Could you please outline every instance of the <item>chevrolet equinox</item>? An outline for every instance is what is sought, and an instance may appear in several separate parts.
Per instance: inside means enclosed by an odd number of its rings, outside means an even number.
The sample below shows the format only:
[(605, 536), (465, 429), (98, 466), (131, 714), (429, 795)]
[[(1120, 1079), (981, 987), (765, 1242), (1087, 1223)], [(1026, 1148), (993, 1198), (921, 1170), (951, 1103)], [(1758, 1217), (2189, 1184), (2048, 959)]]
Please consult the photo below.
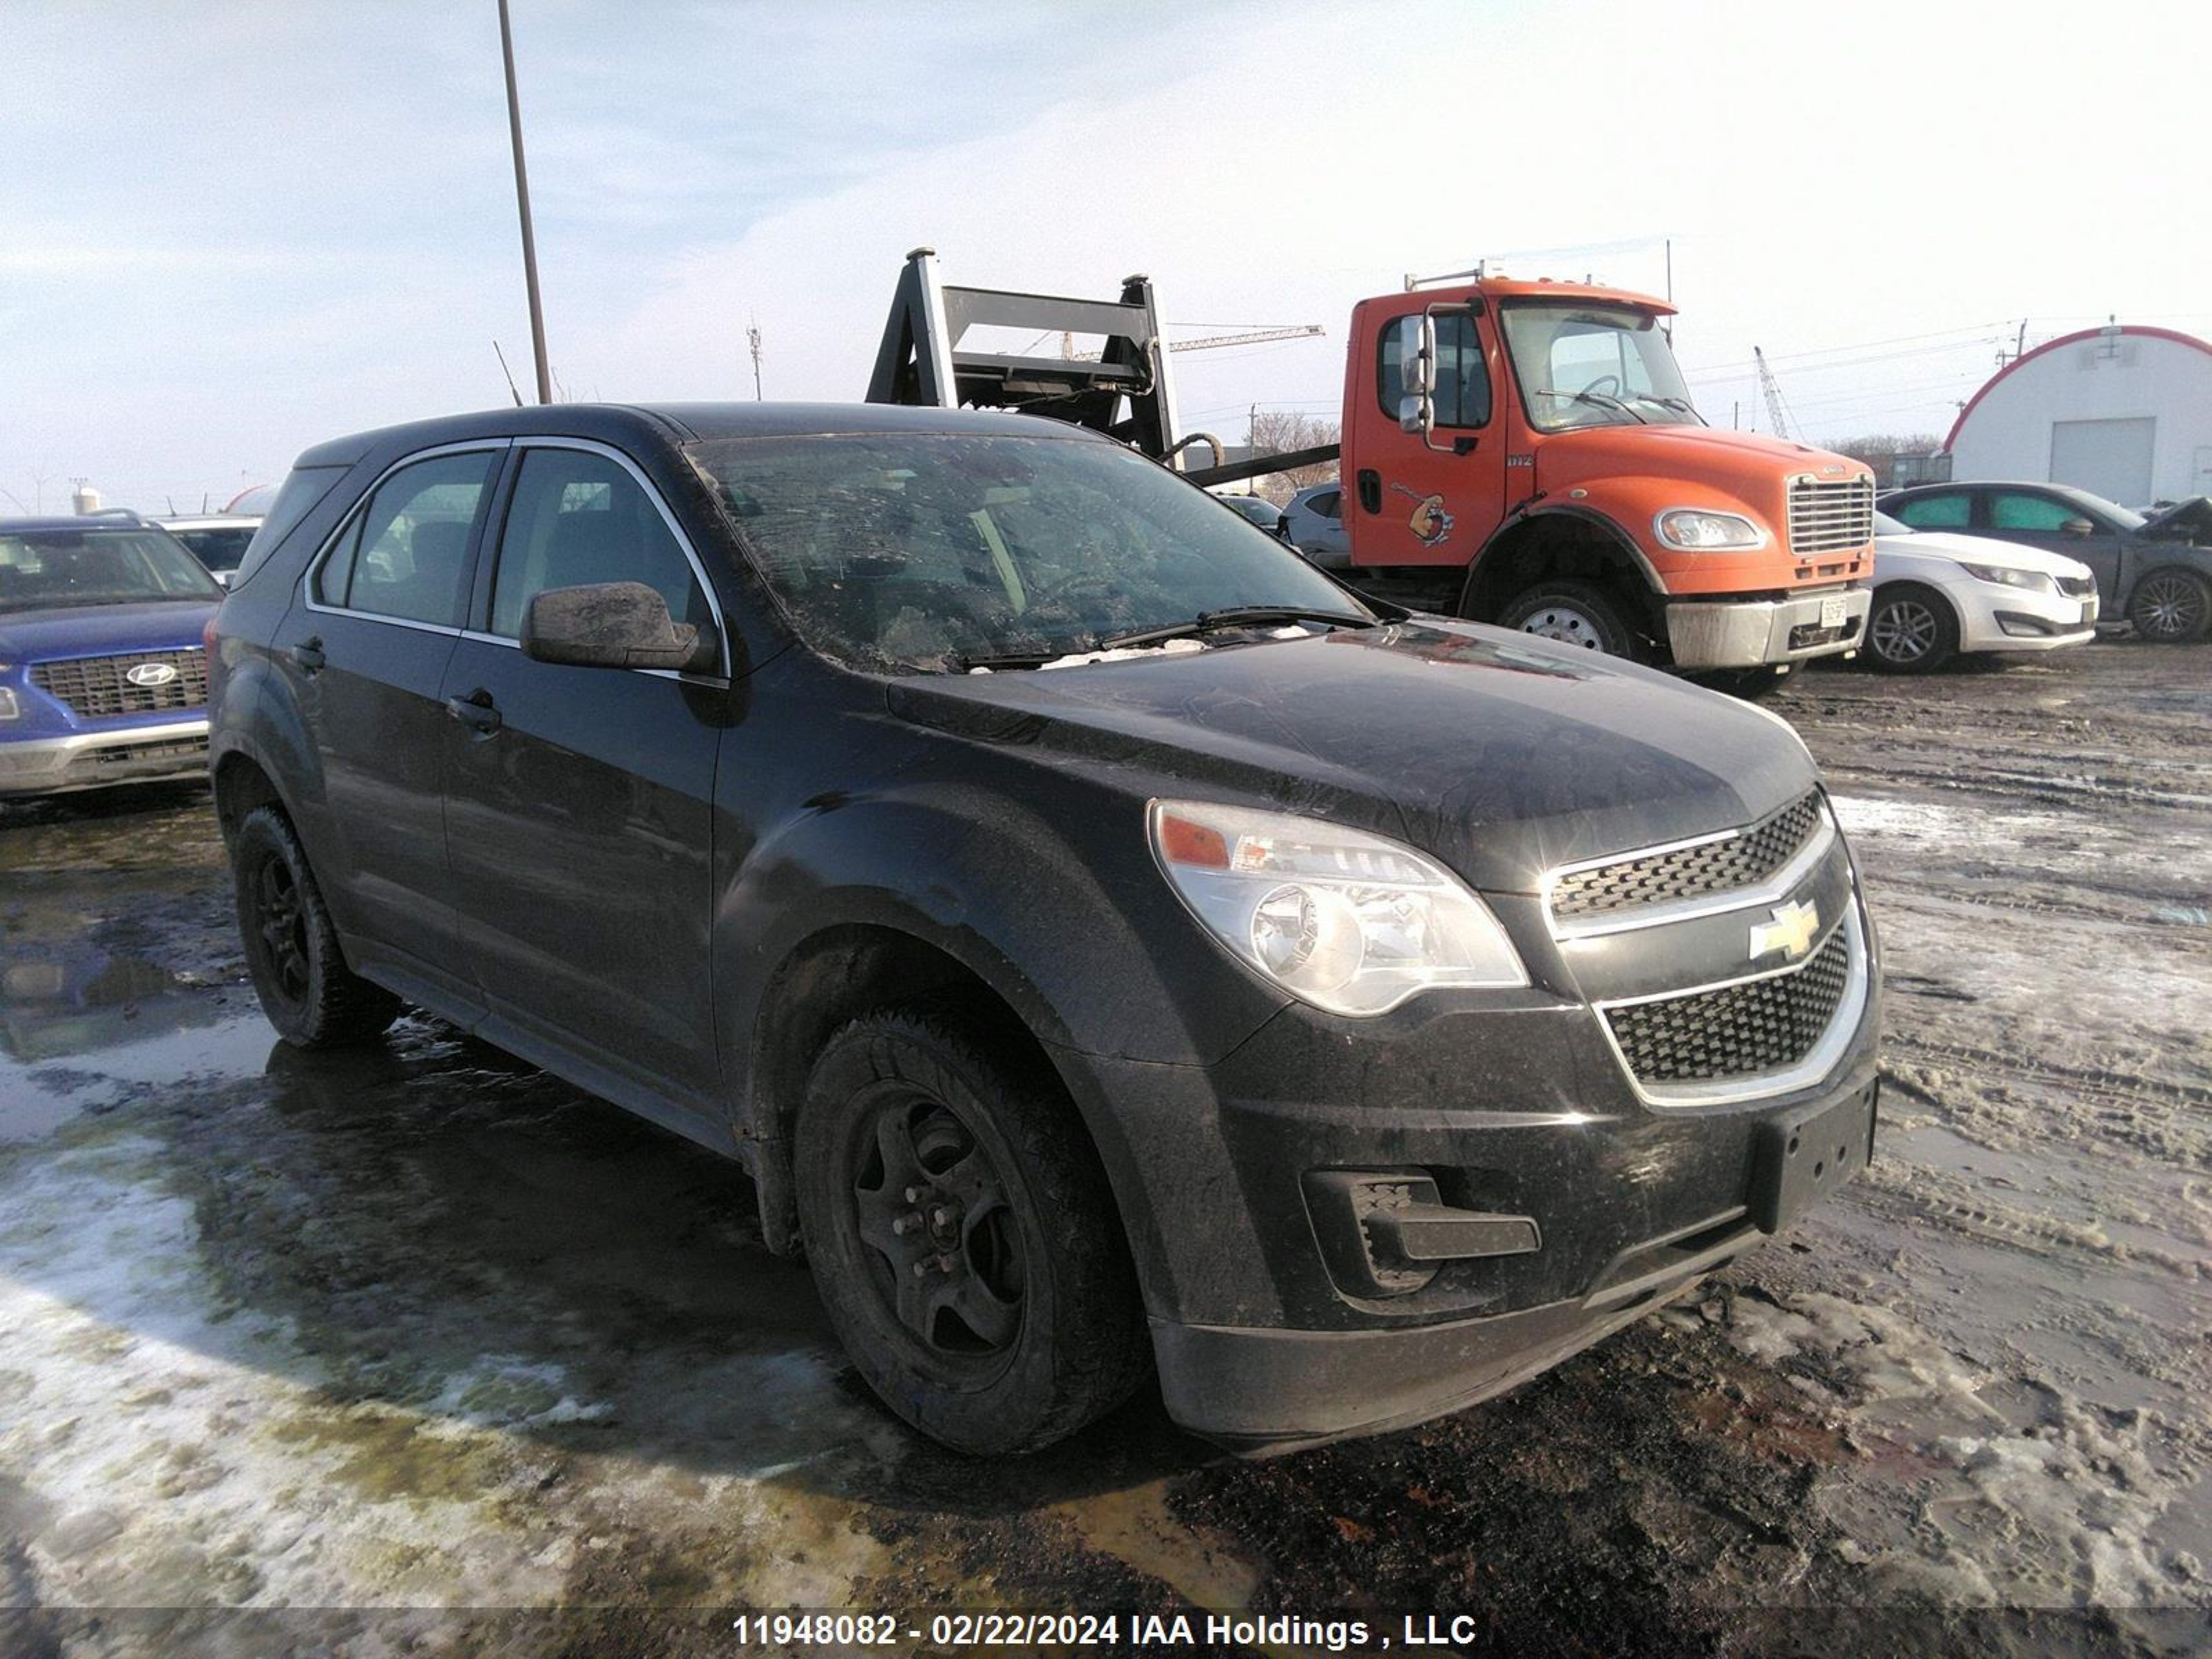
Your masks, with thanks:
[(301, 456), (210, 630), (212, 774), (253, 981), (283, 1037), (304, 1048), (374, 1040), (410, 1003), (743, 1164), (772, 1249), (803, 1252), (854, 1364), (892, 1412), (955, 1449), (1015, 1453), (1073, 1432), (1154, 1376), (1176, 1420), (1237, 1449), (1261, 1452), (1410, 1424), (1492, 1395), (1589, 1345), (1790, 1223), (1868, 1158), (1876, 1105), (1876, 946), (1850, 858), (1803, 744), (1771, 714), (1598, 653), (1365, 600), (1182, 478), (1102, 436), (1036, 418), (913, 409), (743, 404), (501, 410), (337, 440)]

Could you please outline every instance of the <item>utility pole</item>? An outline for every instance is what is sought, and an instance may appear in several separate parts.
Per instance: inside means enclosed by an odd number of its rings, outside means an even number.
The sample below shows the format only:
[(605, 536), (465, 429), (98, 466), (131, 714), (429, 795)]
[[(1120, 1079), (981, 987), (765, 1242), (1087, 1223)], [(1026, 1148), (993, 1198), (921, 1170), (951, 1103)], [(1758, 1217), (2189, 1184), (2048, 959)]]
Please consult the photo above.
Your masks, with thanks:
[(507, 0), (497, 0), (506, 90), (527, 296), (539, 403), (550, 404), (553, 398), (543, 317), (522, 135)]
[(756, 385), (756, 401), (763, 401), (762, 378), (763, 345), (763, 333), (756, 319), (748, 326), (747, 336)]

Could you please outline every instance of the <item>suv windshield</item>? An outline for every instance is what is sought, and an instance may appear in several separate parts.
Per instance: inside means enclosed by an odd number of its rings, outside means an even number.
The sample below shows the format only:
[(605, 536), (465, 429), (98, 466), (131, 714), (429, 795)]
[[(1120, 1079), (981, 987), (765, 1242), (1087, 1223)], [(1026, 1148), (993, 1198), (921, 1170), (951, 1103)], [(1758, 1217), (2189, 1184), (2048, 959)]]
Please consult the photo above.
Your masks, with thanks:
[(0, 614), (33, 610), (166, 600), (220, 601), (223, 590), (190, 553), (166, 533), (142, 528), (65, 528), (0, 532)]
[(688, 446), (687, 454), (717, 493), (758, 566), (811, 645), (840, 661), (899, 671), (957, 672), (981, 659), (1042, 659), (1098, 648), (1105, 641), (1249, 607), (1311, 611), (1365, 623), (1373, 614), (1274, 538), (1158, 465), (1111, 443), (1073, 438), (898, 433), (714, 441)]
[(1654, 314), (1630, 307), (1544, 301), (1515, 301), (1501, 306), (1502, 331), (1531, 425), (1550, 433), (1589, 426), (1620, 424), (1701, 424), (1668, 343)]

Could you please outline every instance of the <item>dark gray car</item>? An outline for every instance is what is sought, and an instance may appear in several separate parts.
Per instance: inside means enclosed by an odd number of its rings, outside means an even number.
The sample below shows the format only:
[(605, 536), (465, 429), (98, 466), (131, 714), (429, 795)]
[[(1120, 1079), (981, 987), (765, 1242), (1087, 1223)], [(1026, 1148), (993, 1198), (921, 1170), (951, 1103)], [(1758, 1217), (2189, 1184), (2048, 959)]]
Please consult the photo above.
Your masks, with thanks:
[(1342, 514), (1342, 495), (1340, 484), (1332, 482), (1307, 488), (1295, 494), (1284, 510), (1284, 526), (1287, 539), (1315, 563), (1325, 568), (1340, 571), (1350, 569), (1350, 541)]
[(2132, 623), (2139, 637), (2158, 643), (2185, 643), (2203, 639), (2212, 629), (2212, 502), (2200, 497), (2172, 504), (2149, 517), (2070, 485), (2030, 482), (1976, 482), (1926, 485), (1893, 491), (1881, 498), (1880, 509), (1917, 530), (1981, 535), (2057, 551), (2086, 563), (2097, 576), (2104, 617)]

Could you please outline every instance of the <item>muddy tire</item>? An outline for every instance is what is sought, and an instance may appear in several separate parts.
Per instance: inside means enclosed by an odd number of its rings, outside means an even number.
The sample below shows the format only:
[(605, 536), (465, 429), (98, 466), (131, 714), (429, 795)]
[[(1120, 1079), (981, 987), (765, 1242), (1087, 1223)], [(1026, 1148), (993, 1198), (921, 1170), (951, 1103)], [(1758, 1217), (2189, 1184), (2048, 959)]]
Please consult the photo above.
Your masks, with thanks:
[(2140, 639), (2161, 645), (2191, 643), (2203, 639), (2212, 626), (2212, 586), (2196, 573), (2178, 568), (2154, 571), (2138, 583), (2129, 605), (2129, 617)]
[(1601, 588), (1587, 583), (1564, 580), (1545, 581), (1517, 596), (1504, 606), (1498, 616), (1498, 625), (1613, 655), (1633, 659), (1639, 655), (1636, 638), (1620, 603)]
[(1956, 612), (1941, 594), (1923, 584), (1899, 582), (1878, 589), (1868, 618), (1864, 656), (1869, 665), (1879, 672), (1898, 674), (1929, 672), (1945, 665), (1957, 653), (1960, 630)]
[(1055, 1079), (1003, 1060), (992, 1047), (931, 1007), (884, 1012), (847, 1024), (825, 1047), (811, 1073), (797, 1127), (794, 1153), (800, 1224), (808, 1261), (833, 1323), (862, 1378), (891, 1411), (939, 1442), (966, 1454), (1005, 1455), (1036, 1450), (1078, 1431), (1127, 1398), (1148, 1373), (1149, 1348), (1138, 1289), (1102, 1167)]
[(289, 822), (277, 808), (265, 805), (247, 815), (238, 830), (232, 853), (238, 915), (248, 969), (265, 1014), (283, 1040), (304, 1049), (337, 1047), (372, 1041), (386, 1030), (401, 1009), (398, 998), (350, 972), (304, 852)]

